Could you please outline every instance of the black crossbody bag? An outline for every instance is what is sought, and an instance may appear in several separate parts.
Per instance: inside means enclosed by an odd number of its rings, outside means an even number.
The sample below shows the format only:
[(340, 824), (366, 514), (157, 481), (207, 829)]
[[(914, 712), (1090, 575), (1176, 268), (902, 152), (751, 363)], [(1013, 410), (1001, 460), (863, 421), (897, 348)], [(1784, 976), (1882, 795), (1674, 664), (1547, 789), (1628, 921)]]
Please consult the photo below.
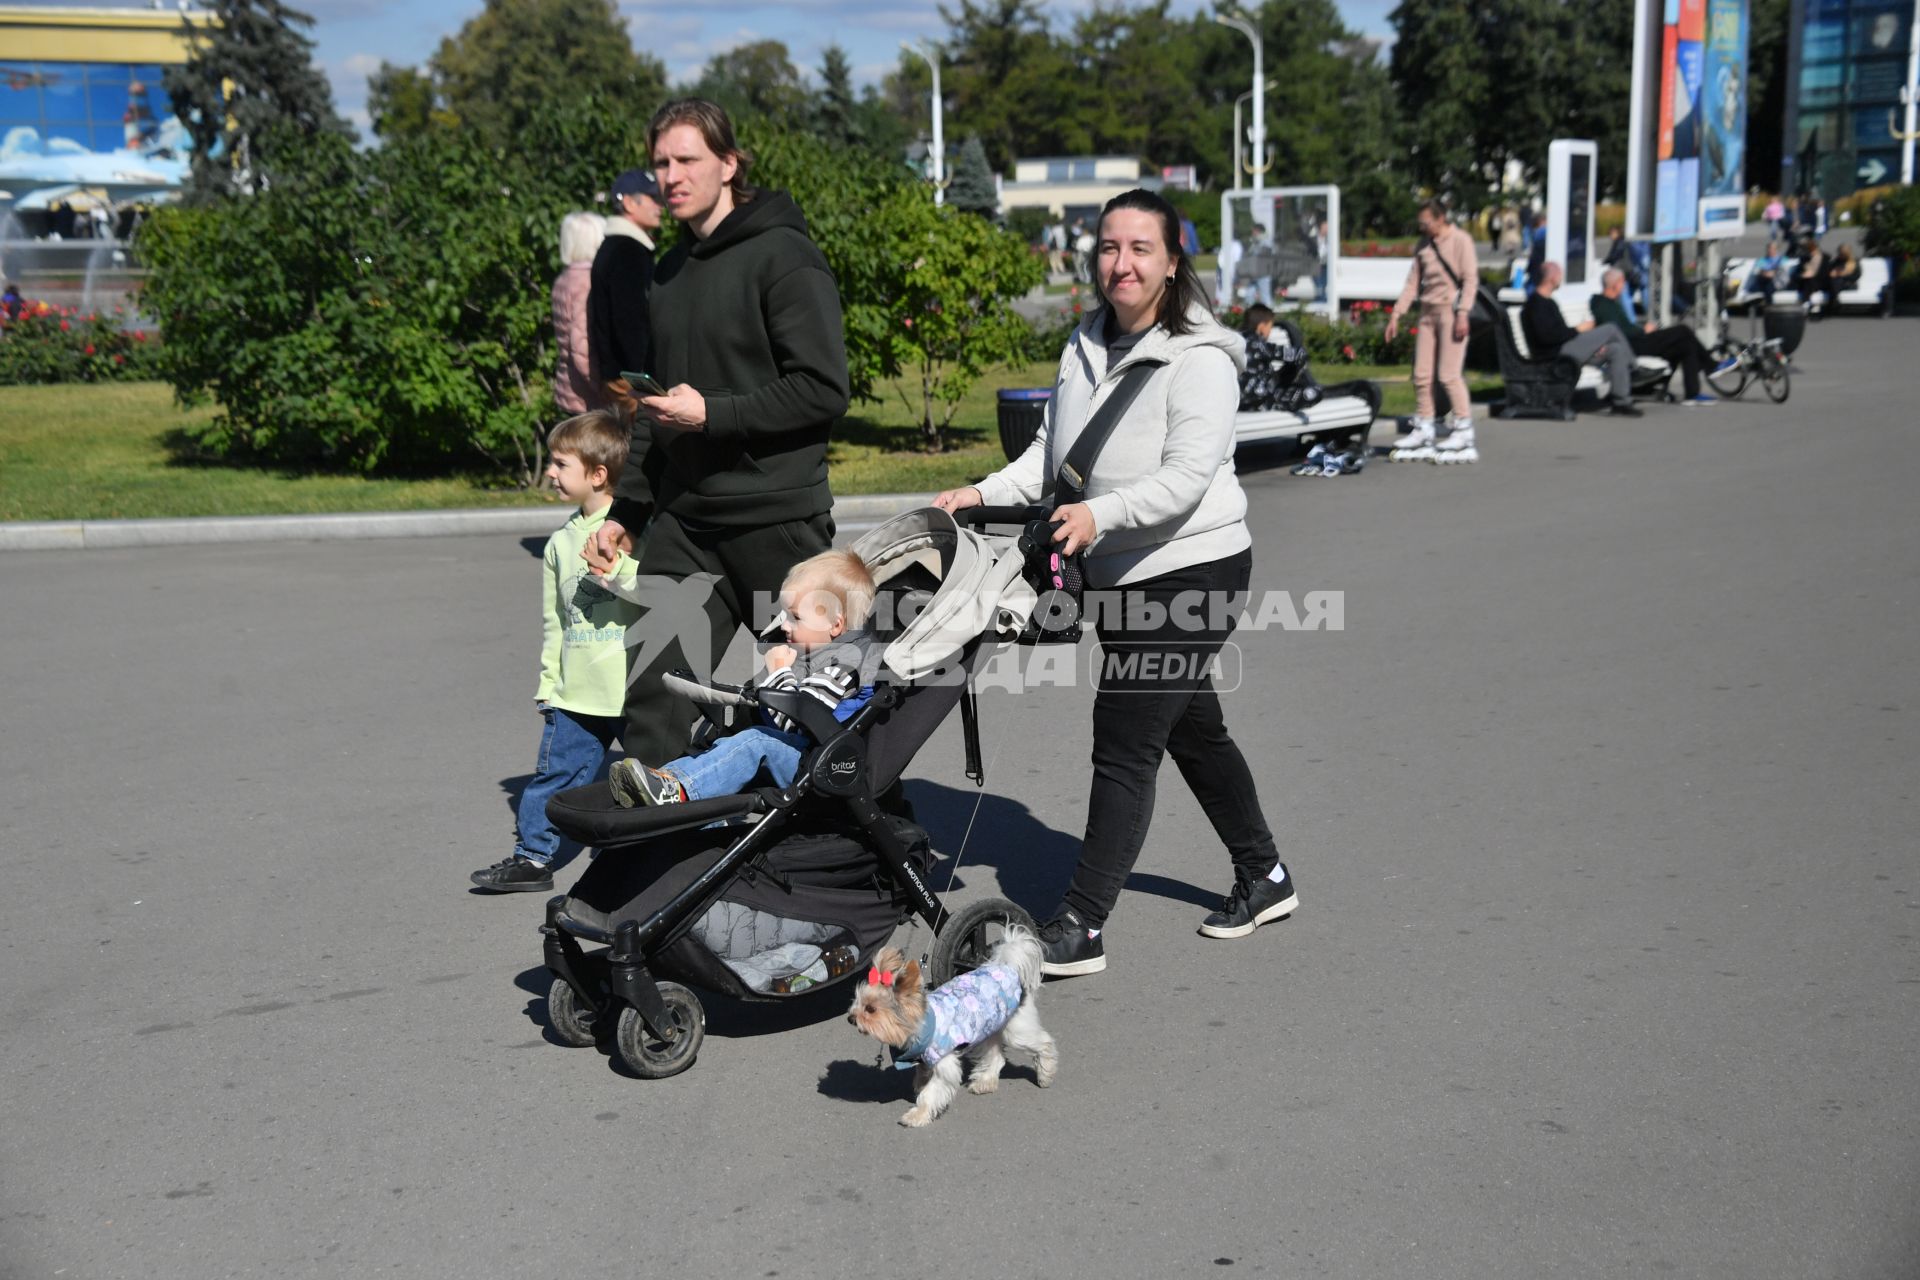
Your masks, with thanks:
[(1157, 362), (1143, 362), (1130, 368), (1088, 422), (1061, 465), (1050, 489), (1040, 495), (1049, 515), (1028, 523), (1018, 544), (1025, 558), (1026, 579), (1039, 591), (1039, 599), (1021, 638), (1022, 643), (1077, 643), (1082, 635), (1081, 623), (1085, 585), (1084, 548), (1066, 556), (1055, 547), (1050, 513), (1062, 506), (1084, 501), (1090, 472), (1106, 442), (1147, 381), (1160, 366)]

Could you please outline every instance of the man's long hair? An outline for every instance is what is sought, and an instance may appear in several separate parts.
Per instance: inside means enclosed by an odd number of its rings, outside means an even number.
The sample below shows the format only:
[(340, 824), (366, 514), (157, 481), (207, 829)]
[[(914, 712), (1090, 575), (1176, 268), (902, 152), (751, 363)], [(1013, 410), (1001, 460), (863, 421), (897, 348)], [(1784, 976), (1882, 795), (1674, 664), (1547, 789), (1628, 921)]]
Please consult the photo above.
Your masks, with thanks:
[(743, 205), (751, 200), (755, 190), (747, 180), (753, 158), (736, 141), (733, 125), (725, 109), (710, 100), (691, 97), (668, 101), (655, 112), (648, 125), (648, 145), (649, 163), (661, 135), (667, 130), (680, 125), (691, 125), (698, 131), (709, 150), (723, 159), (731, 156), (737, 163), (736, 173), (729, 184), (735, 205)]

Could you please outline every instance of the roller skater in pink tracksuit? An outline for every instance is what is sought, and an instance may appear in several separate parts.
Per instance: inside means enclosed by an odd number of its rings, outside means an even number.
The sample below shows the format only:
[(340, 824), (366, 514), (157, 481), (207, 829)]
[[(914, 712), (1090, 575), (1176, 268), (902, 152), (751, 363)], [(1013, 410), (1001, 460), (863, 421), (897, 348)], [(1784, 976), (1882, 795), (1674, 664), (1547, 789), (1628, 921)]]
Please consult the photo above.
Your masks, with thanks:
[[(1479, 283), (1476, 252), (1470, 234), (1448, 222), (1441, 202), (1429, 199), (1416, 216), (1421, 237), (1402, 292), (1392, 308), (1385, 334), (1389, 342), (1396, 336), (1401, 318), (1419, 301), (1413, 373), (1417, 409), (1409, 432), (1397, 438), (1389, 458), (1395, 461), (1477, 462), (1478, 458), (1468, 394), (1462, 373), (1469, 330), (1469, 315)], [(1443, 438), (1436, 438), (1434, 385), (1436, 374), (1450, 401), (1451, 432)]]

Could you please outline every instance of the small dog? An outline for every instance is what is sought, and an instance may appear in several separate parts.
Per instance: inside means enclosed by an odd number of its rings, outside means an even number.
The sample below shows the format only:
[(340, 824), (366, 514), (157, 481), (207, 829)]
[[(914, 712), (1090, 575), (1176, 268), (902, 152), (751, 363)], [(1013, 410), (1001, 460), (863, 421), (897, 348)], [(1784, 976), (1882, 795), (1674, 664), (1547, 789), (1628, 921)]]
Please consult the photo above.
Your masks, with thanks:
[(974, 1063), (968, 1090), (978, 1095), (996, 1091), (1005, 1061), (1003, 1047), (1034, 1055), (1039, 1086), (1050, 1086), (1057, 1071), (1057, 1045), (1039, 1021), (1034, 999), (1041, 983), (1042, 948), (1032, 931), (1014, 925), (992, 951), (985, 965), (927, 993), (918, 962), (909, 963), (901, 950), (889, 946), (878, 953), (865, 981), (859, 985), (847, 1020), (860, 1031), (894, 1048), (896, 1069), (915, 1067), (915, 1104), (899, 1121), (909, 1127), (924, 1127), (945, 1111), (961, 1086), (963, 1055)]

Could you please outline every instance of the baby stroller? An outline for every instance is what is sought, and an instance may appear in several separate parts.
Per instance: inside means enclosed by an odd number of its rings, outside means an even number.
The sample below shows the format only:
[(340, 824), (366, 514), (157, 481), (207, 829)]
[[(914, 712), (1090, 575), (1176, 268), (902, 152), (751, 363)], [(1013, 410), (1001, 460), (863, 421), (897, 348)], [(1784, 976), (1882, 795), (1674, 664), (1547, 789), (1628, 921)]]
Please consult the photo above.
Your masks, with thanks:
[[(765, 707), (795, 719), (816, 742), (792, 784), (656, 808), (621, 809), (604, 781), (559, 794), (548, 803), (549, 819), (565, 834), (598, 850), (573, 892), (549, 900), (543, 929), (552, 1031), (568, 1045), (587, 1046), (609, 1037), (622, 1062), (643, 1078), (665, 1078), (692, 1066), (705, 1036), (704, 1010), (690, 986), (740, 999), (785, 999), (859, 976), (899, 924), (917, 915), (935, 934), (927, 965), (935, 985), (980, 964), (1009, 924), (1034, 925), (1028, 913), (1007, 899), (987, 899), (950, 913), (927, 883), (930, 838), (898, 805), (884, 803), (914, 754), (958, 703), (962, 708), (969, 776), (983, 785), (972, 674), (997, 644), (1026, 632), (1038, 598), (1013, 538), (988, 538), (929, 507), (892, 518), (852, 544), (876, 578), (875, 626), (885, 647), (871, 700), (842, 725), (825, 705), (802, 693), (697, 682), (683, 672), (665, 678), (700, 707), (706, 736), (744, 727)], [(968, 524), (1027, 523), (1028, 509), (975, 509), (960, 513)]]

